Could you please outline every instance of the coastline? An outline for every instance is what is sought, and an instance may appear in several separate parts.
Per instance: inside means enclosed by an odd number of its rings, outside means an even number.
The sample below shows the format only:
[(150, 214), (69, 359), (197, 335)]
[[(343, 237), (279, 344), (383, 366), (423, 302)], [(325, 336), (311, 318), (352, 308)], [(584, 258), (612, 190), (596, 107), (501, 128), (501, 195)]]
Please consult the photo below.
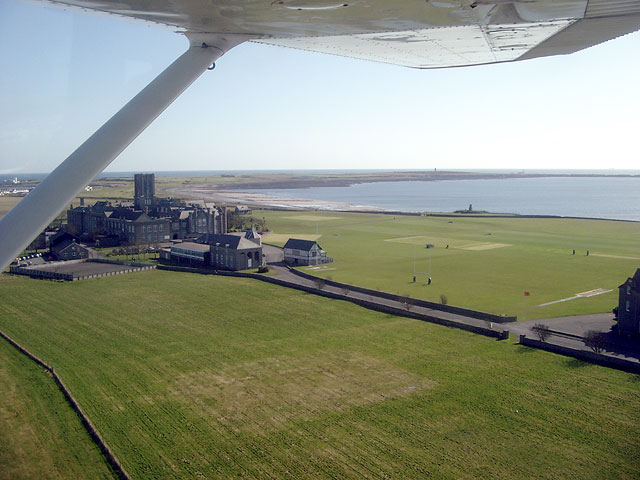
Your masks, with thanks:
[(382, 213), (391, 212), (391, 210), (368, 205), (355, 205), (347, 203), (334, 201), (314, 200), (276, 196), (263, 193), (255, 193), (224, 190), (220, 190), (213, 188), (177, 188), (169, 190), (170, 192), (183, 198), (189, 198), (220, 203), (240, 204), (253, 207), (262, 207), (295, 210), (315, 210), (338, 211), (364, 211)]

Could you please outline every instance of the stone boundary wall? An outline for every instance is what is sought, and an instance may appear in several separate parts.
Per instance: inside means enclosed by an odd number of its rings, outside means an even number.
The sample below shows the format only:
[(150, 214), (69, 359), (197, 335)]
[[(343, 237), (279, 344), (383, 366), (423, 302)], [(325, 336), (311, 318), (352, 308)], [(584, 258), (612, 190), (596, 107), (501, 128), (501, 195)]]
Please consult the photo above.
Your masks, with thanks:
[(19, 351), (51, 374), (56, 384), (69, 404), (79, 417), (83, 425), (104, 456), (110, 466), (121, 480), (130, 480), (130, 478), (115, 456), (106, 444), (89, 419), (84, 413), (75, 399), (54, 370), (53, 366), (50, 366), (23, 347), (3, 332), (0, 330), (0, 336)]
[(131, 268), (119, 271), (112, 272), (108, 272), (78, 276), (73, 276), (73, 281), (77, 281), (103, 277), (124, 274), (133, 273), (155, 269), (157, 267), (154, 265), (146, 265), (143, 267), (138, 266), (134, 266), (134, 264), (131, 264)]
[(55, 280), (73, 281), (73, 275), (44, 270), (34, 270), (24, 267), (10, 266), (10, 273), (13, 274), (28, 276), (32, 278), (37, 278)]
[[(445, 305), (433, 302), (411, 298), (413, 305), (429, 308), (455, 314), (458, 314), (497, 323), (517, 322), (517, 316), (503, 316), (449, 305)], [(342, 288), (361, 293), (384, 298), (396, 301), (404, 302), (406, 297), (347, 284), (325, 279), (321, 277), (317, 277), (295, 269), (289, 268), (292, 273), (306, 279), (314, 281), (317, 279), (321, 279), (327, 284), (335, 287)]]
[(640, 363), (612, 356), (600, 354), (590, 351), (582, 350), (545, 342), (526, 337), (526, 335), (520, 335), (519, 344), (575, 358), (587, 362), (624, 371), (626, 372), (640, 374)]
[[(26, 267), (10, 266), (10, 273), (27, 276), (34, 278), (69, 281), (77, 281), (103, 277), (151, 270), (156, 268), (156, 266), (147, 264), (132, 262), (129, 268), (119, 271), (80, 275), (77, 276), (72, 273), (60, 273), (43, 269), (39, 269), (31, 267)], [(116, 260), (99, 259), (85, 259), (81, 260), (72, 260), (67, 263), (98, 263), (127, 266), (125, 264)]]
[(487, 328), (465, 324), (428, 315), (421, 314), (360, 299), (352, 298), (344, 295), (326, 291), (316, 288), (286, 282), (274, 277), (250, 273), (226, 271), (222, 271), (194, 268), (159, 265), (157, 270), (163, 270), (211, 275), (227, 276), (241, 278), (250, 278), (281, 286), (298, 290), (332, 299), (348, 301), (368, 309), (397, 316), (411, 318), (453, 328), (457, 328), (474, 333), (498, 339), (509, 339), (509, 332), (505, 330), (501, 332)]

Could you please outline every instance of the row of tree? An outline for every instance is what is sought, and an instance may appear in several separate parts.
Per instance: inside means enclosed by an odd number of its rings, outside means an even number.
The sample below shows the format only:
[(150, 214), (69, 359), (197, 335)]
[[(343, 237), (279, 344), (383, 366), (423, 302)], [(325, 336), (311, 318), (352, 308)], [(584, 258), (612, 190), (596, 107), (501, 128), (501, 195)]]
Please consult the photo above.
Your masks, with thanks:
[[(607, 347), (608, 343), (605, 333), (597, 330), (589, 330), (584, 333), (583, 339), (583, 343), (595, 353), (601, 353)], [(535, 335), (539, 338), (540, 341), (544, 342), (553, 334), (547, 325), (539, 323), (536, 323), (531, 329)]]

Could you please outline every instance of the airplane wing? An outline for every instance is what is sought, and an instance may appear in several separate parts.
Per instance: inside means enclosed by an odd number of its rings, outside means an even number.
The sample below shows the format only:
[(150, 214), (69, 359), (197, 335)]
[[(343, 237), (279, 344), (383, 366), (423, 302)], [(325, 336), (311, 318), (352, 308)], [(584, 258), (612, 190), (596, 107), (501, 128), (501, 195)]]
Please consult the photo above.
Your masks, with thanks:
[(513, 61), (571, 53), (640, 29), (640, 0), (319, 0), (127, 0), (61, 0), (54, 2), (173, 26), (188, 36), (212, 33), (249, 35), (255, 42), (418, 68), (441, 68)]

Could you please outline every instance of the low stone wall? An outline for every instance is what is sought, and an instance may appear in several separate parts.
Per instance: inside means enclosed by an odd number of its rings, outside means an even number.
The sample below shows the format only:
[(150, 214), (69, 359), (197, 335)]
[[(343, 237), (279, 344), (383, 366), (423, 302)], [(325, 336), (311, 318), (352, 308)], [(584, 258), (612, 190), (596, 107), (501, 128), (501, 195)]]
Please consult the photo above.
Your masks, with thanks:
[(55, 280), (73, 281), (74, 278), (72, 274), (67, 274), (44, 270), (35, 270), (28, 268), (24, 267), (10, 266), (10, 273), (20, 275), (28, 276), (32, 278), (37, 278)]
[(83, 425), (104, 456), (108, 463), (121, 480), (130, 480), (129, 476), (97, 431), (89, 419), (84, 413), (75, 399), (54, 370), (53, 366), (47, 364), (9, 337), (4, 332), (0, 331), (0, 336), (22, 353), (51, 374), (55, 382), (67, 401), (79, 417)]
[(332, 299), (348, 301), (369, 309), (384, 313), (416, 319), (449, 327), (456, 328), (494, 338), (501, 339), (505, 339), (509, 338), (509, 332), (506, 330), (501, 332), (487, 328), (465, 324), (432, 316), (409, 311), (364, 300), (354, 298), (344, 295), (331, 292), (320, 289), (287, 282), (272, 276), (241, 272), (207, 270), (205, 269), (159, 265), (158, 270), (164, 270), (190, 273), (195, 273), (243, 278), (251, 278), (289, 288), (298, 290)]
[[(499, 323), (517, 322), (517, 316), (503, 316), (460, 307), (450, 306), (418, 299), (411, 298), (412, 304), (414, 305), (450, 313), (457, 314), (492, 322)], [(290, 268), (291, 272), (306, 279), (314, 281), (320, 278), (328, 285), (340, 288), (345, 288), (349, 290), (361, 293), (380, 297), (396, 301), (404, 302), (406, 297), (356, 286), (351, 285), (330, 280), (323, 279), (295, 269)]]
[(640, 374), (640, 363), (612, 356), (600, 354), (590, 351), (582, 350), (540, 341), (525, 336), (527, 335), (520, 335), (519, 343), (523, 345), (575, 358), (587, 362), (632, 373)]
[(132, 262), (129, 266), (119, 261), (103, 259), (85, 259), (79, 260), (66, 261), (64, 265), (87, 263), (98, 263), (116, 265), (127, 267), (117, 271), (81, 274), (75, 273), (62, 273), (49, 270), (45, 268), (40, 269), (36, 266), (28, 267), (10, 266), (10, 273), (15, 274), (28, 276), (32, 278), (69, 281), (76, 281), (115, 275), (145, 271), (156, 269), (155, 265), (151, 265)]
[(139, 264), (145, 266), (136, 266), (132, 263), (130, 268), (113, 272), (107, 272), (92, 274), (83, 275), (77, 276), (73, 276), (72, 279), (74, 281), (86, 280), (94, 278), (99, 278), (109, 276), (147, 271), (149, 270), (156, 269), (156, 265), (149, 265)]

